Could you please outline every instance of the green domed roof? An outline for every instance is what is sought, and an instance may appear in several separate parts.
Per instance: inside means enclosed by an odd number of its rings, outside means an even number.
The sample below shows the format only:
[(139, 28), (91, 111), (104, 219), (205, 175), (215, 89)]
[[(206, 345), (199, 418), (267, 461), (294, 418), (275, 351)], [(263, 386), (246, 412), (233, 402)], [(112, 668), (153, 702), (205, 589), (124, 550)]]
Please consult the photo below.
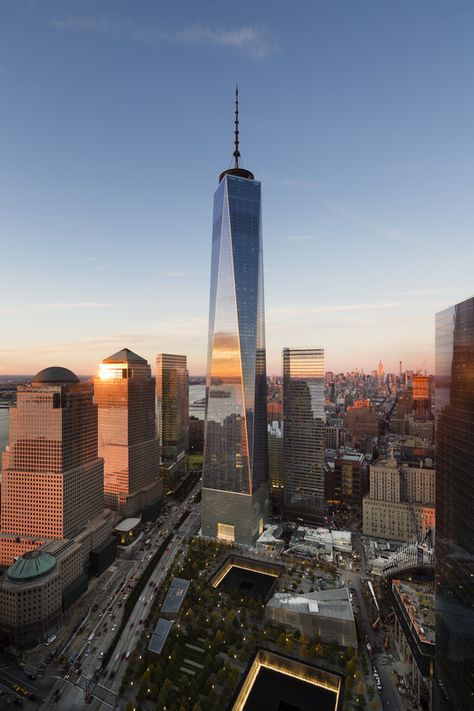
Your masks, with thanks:
[(8, 579), (14, 582), (27, 582), (45, 575), (51, 572), (56, 566), (56, 558), (52, 555), (46, 552), (39, 550), (35, 550), (26, 553), (14, 562), (6, 572)]

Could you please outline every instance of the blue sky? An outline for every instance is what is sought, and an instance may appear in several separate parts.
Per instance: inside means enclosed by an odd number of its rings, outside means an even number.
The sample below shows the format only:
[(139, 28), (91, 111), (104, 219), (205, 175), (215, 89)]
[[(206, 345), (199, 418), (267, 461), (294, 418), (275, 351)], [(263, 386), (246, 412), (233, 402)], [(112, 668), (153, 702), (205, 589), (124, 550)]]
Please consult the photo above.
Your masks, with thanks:
[(304, 0), (291, 3), (278, 0), (178, 2), (99, 0), (92, 2), (3, 0), (0, 11), (0, 253), (1, 260), (0, 373), (29, 373), (57, 363), (82, 373), (93, 373), (101, 359), (126, 345), (152, 361), (158, 351), (187, 353), (192, 374), (204, 373), (208, 310), (212, 198), (219, 172), (231, 163), (234, 84), (240, 82), (242, 161), (262, 180), (268, 372), (278, 373), (283, 346), (325, 347), (327, 369), (375, 368), (381, 357), (388, 370), (397, 370), (400, 358), (408, 368), (433, 368), (434, 312), (473, 293), (474, 240), (472, 236), (474, 3), (451, 0)]

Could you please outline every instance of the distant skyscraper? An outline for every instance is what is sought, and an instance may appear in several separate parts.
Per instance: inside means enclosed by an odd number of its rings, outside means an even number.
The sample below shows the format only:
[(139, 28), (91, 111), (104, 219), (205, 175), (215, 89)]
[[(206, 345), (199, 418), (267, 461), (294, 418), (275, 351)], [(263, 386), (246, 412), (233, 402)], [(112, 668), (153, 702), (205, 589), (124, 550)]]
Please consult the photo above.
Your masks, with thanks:
[(280, 422), (275, 421), (268, 425), (268, 443), (269, 465), (270, 498), (279, 513), (281, 509), (284, 479), (283, 454), (283, 431)]
[(1, 494), (1, 534), (0, 547), (0, 564), (9, 565), (15, 557), (35, 548), (48, 540), (73, 537), (103, 510), (103, 463), (97, 452), (97, 409), (93, 402), (93, 391), (91, 383), (81, 383), (74, 373), (63, 367), (51, 367), (38, 372), (31, 384), (17, 387), (17, 406), (10, 408), (10, 425), (8, 446), (3, 455), (3, 464)]
[(187, 360), (185, 355), (158, 354), (156, 361), (156, 396), (158, 433), (161, 445), (162, 473), (170, 472), (168, 484), (172, 484), (177, 475), (184, 473), (186, 468), (186, 452), (188, 448), (189, 428), (188, 420), (189, 410), (189, 390)]
[(470, 711), (474, 708), (474, 298), (472, 297), (437, 314), (436, 319), (436, 584), (437, 605), (436, 626), (436, 673), (446, 689), (445, 695), (438, 689), (437, 708)]
[(426, 418), (431, 417), (431, 377), (424, 375), (414, 375), (412, 383), (414, 409), (417, 417), (420, 418)]
[(325, 478), (324, 463), (325, 440), (324, 389), (324, 349), (298, 349), (284, 348), (283, 353), (283, 426), (284, 448), (284, 507), (288, 514), (297, 513), (311, 520), (322, 516), (325, 502), (324, 485)]
[(155, 385), (148, 362), (125, 347), (117, 353), (105, 359), (99, 367), (99, 372), (94, 382), (95, 401), (99, 409), (99, 453), (104, 459), (104, 483), (105, 505), (125, 515), (134, 515), (146, 506), (156, 503), (160, 494), (160, 482), (159, 478), (160, 460), (159, 442), (156, 432), (155, 407)]
[(202, 531), (204, 535), (249, 544), (254, 544), (268, 516), (268, 457), (266, 407), (266, 376), (261, 219), (261, 187), (251, 172), (240, 167), (238, 141), (238, 97), (236, 93), (236, 122), (234, 166), (221, 174), (214, 201), (206, 404), (205, 438), (202, 501)]
[(380, 360), (379, 363), (377, 371), (378, 378), (379, 382), (383, 383), (384, 373), (384, 366), (382, 360)]

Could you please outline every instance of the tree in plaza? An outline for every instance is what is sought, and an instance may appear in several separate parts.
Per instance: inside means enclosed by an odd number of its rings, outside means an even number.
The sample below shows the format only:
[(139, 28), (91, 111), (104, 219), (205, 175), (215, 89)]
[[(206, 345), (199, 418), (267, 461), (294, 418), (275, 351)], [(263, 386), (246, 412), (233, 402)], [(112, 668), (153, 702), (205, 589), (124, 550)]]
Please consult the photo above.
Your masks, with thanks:
[(355, 652), (354, 648), (352, 646), (348, 646), (344, 652), (344, 658), (346, 661), (350, 659), (354, 656)]
[(225, 681), (224, 684), (223, 689), (227, 696), (230, 695), (230, 694), (234, 687), (235, 683), (233, 675), (229, 675)]
[(321, 642), (319, 642), (315, 644), (314, 650), (317, 657), (321, 657), (324, 656), (325, 649)]
[(345, 661), (343, 656), (341, 655), (339, 655), (337, 659), (337, 665), (342, 669), (344, 669), (346, 665), (346, 661)]
[(249, 651), (247, 646), (243, 647), (242, 646), (238, 653), (238, 658), (241, 663), (244, 663), (247, 659), (249, 655)]
[(348, 673), (352, 675), (354, 672), (356, 668), (357, 664), (357, 662), (353, 656), (352, 658), (347, 661), (346, 668)]
[(285, 643), (285, 650), (288, 654), (292, 654), (294, 648), (294, 644), (292, 639), (289, 637), (287, 641)]
[(172, 682), (167, 678), (163, 684), (158, 695), (157, 702), (157, 709), (162, 709), (166, 706), (172, 686)]
[(192, 708), (192, 711), (202, 711), (201, 705), (200, 704), (196, 702)]
[(364, 655), (361, 658), (361, 663), (362, 671), (365, 676), (368, 674), (368, 666)]
[(181, 700), (187, 700), (189, 695), (189, 690), (190, 684), (189, 679), (187, 675), (184, 674), (179, 677), (178, 686), (180, 693)]
[(309, 645), (301, 643), (303, 644), (300, 644), (300, 655), (304, 657), (308, 657), (310, 654), (310, 650)]
[(209, 678), (211, 674), (212, 674), (214, 661), (213, 657), (209, 654), (207, 654), (204, 661), (203, 672), (204, 676)]
[(151, 680), (151, 673), (149, 669), (150, 668), (146, 668), (141, 677), (141, 682), (146, 683), (150, 682)]
[(219, 655), (218, 655), (214, 657), (213, 662), (213, 669), (214, 673), (216, 673), (224, 666), (224, 662), (223, 658)]
[(164, 673), (163, 668), (159, 661), (154, 664), (150, 665), (149, 669), (150, 669), (151, 680), (156, 684), (160, 684), (162, 682)]
[(223, 666), (217, 673), (217, 678), (220, 683), (223, 684), (228, 677), (228, 670), (226, 670)]
[(275, 631), (275, 627), (271, 625), (268, 624), (264, 626), (264, 636), (268, 639), (272, 639), (274, 635)]

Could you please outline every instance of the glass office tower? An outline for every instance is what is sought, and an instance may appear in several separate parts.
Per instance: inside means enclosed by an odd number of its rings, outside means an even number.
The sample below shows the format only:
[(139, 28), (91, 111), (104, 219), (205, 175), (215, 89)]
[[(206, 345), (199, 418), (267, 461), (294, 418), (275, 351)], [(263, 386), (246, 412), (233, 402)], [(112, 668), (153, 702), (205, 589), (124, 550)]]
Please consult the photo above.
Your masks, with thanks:
[(284, 348), (283, 353), (283, 412), (284, 466), (284, 510), (288, 516), (297, 515), (310, 522), (318, 522), (323, 515), (325, 499), (324, 490), (325, 417), (324, 412), (324, 350), (311, 348), (305, 349)]
[(436, 709), (455, 709), (459, 711), (468, 711), (474, 709), (474, 297), (436, 314), (436, 586), (437, 599), (436, 622), (436, 676), (441, 683), (436, 686)]
[(183, 459), (188, 448), (189, 428), (188, 421), (189, 399), (189, 380), (187, 366), (187, 357), (182, 355), (159, 353), (156, 358), (156, 390), (157, 424), (161, 447), (161, 456), (164, 461), (177, 461)]
[(160, 444), (156, 433), (154, 381), (150, 366), (145, 359), (125, 348), (105, 359), (99, 366), (99, 372), (94, 382), (94, 399), (98, 407), (99, 437), (99, 454), (104, 460), (104, 499), (106, 507), (118, 510), (123, 516), (134, 516), (148, 506), (156, 505), (161, 494), (160, 471)]
[(251, 545), (262, 531), (268, 516), (268, 462), (266, 408), (266, 375), (261, 222), (261, 186), (252, 173), (239, 166), (237, 115), (236, 110), (236, 144), (234, 167), (222, 173), (214, 198), (206, 404), (202, 505), (202, 531), (204, 535)]

